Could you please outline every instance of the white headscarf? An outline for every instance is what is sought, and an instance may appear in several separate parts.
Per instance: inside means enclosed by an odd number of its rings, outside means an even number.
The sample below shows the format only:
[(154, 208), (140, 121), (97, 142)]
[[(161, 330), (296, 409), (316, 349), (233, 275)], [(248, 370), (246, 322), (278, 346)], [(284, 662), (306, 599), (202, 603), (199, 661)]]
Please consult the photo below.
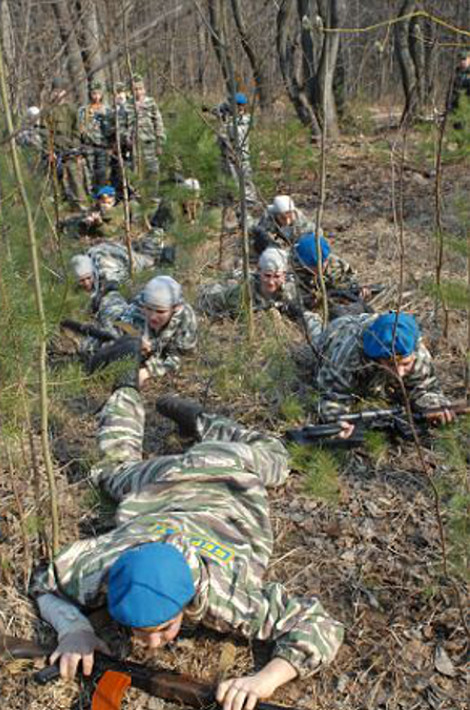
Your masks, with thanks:
[(271, 214), (275, 215), (291, 211), (295, 211), (295, 205), (293, 200), (290, 196), (286, 195), (277, 195), (274, 199), (272, 204), (268, 206), (268, 210)]
[(182, 301), (182, 286), (170, 276), (162, 275), (164, 276), (158, 276), (149, 281), (144, 288), (143, 295), (143, 301), (144, 305), (153, 308), (170, 308), (179, 305)]
[(283, 251), (274, 247), (269, 247), (263, 251), (259, 259), (258, 264), (259, 270), (263, 272), (273, 271), (274, 272), (287, 272), (287, 254)]

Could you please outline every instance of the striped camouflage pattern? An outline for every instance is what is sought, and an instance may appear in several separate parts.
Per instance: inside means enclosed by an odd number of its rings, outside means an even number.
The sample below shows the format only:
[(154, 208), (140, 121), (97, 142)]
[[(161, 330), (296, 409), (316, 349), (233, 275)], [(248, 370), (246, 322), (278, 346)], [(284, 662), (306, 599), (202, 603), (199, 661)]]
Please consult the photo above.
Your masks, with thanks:
[[(162, 116), (154, 99), (147, 95), (143, 100), (136, 103), (133, 98), (130, 98), (126, 105), (128, 138), (134, 142), (136, 138), (136, 133), (138, 133), (139, 142), (152, 142), (158, 144), (163, 144), (166, 139), (166, 134), (163, 121)], [(136, 117), (137, 119), (137, 132), (136, 129)]]
[[(95, 271), (98, 275), (100, 282), (115, 282), (120, 284), (125, 282), (130, 278), (129, 257), (128, 247), (121, 244), (102, 242), (91, 247), (86, 253), (92, 260)], [(150, 256), (132, 251), (132, 263), (134, 274), (154, 265), (154, 259)]]
[(267, 209), (260, 219), (255, 229), (261, 231), (268, 237), (273, 240), (278, 247), (286, 249), (286, 245), (292, 245), (299, 239), (302, 234), (312, 232), (316, 230), (315, 222), (299, 209), (295, 208), (296, 220), (294, 225), (289, 227), (280, 227), (277, 223), (273, 214)]
[[(342, 258), (334, 254), (330, 254), (323, 272), (325, 285), (327, 290), (357, 288), (359, 285), (357, 276), (348, 262)], [(321, 290), (317, 275), (313, 270), (307, 269), (300, 264), (295, 254), (291, 252), (292, 265), (298, 279), (300, 288), (302, 293), (305, 297), (306, 301), (311, 307), (315, 307), (322, 302)]]
[(225, 116), (221, 123), (221, 128), (218, 141), (221, 152), (222, 164), (222, 170), (234, 180), (238, 183), (238, 175), (237, 162), (235, 158), (237, 147), (237, 143), (240, 154), (240, 169), (244, 177), (245, 191), (246, 199), (249, 204), (255, 204), (257, 201), (257, 195), (255, 186), (253, 180), (253, 175), (250, 156), (250, 134), (252, 127), (252, 121), (250, 116), (245, 114), (236, 116), (234, 125), (232, 114), (218, 114)]
[(90, 104), (81, 106), (78, 110), (78, 125), (81, 138), (83, 144), (98, 147), (107, 148), (111, 125), (111, 112), (108, 105), (102, 104), (98, 111)]
[(149, 327), (144, 313), (142, 292), (140, 293), (123, 316), (122, 321), (130, 324), (139, 331), (150, 345), (151, 353), (144, 364), (152, 376), (160, 377), (168, 373), (178, 370), (181, 364), (181, 357), (194, 349), (197, 343), (197, 320), (194, 311), (190, 305), (186, 303), (177, 306), (168, 325), (158, 333)]
[[(198, 300), (198, 308), (211, 317), (224, 316), (237, 317), (242, 313), (243, 295), (243, 285), (239, 283), (225, 284), (216, 283), (203, 287), (200, 292)], [(251, 274), (250, 283), (254, 312), (274, 308), (290, 316), (288, 307), (300, 305), (295, 279), (292, 275), (287, 274), (285, 284), (271, 297), (266, 297), (262, 292), (259, 274)], [(320, 335), (322, 327), (322, 321), (319, 315), (303, 309), (302, 318), (305, 325), (308, 339), (315, 340)], [(300, 313), (295, 320), (300, 320)]]
[[(357, 316), (347, 316), (336, 319), (327, 328), (317, 342), (321, 355), (321, 363), (317, 376), (317, 386), (321, 396), (319, 403), (319, 415), (325, 421), (334, 419), (349, 410), (350, 406), (366, 397), (400, 399), (401, 391), (399, 383), (394, 376), (364, 354), (362, 342), (363, 330), (379, 316), (364, 314)], [(420, 338), (415, 352), (416, 362), (413, 372), (403, 378), (403, 383), (408, 394), (413, 409), (418, 410), (450, 404), (442, 392), (435, 373), (430, 353)]]
[(140, 396), (134, 389), (124, 388), (112, 395), (101, 415), (99, 442), (104, 457), (102, 465), (95, 469), (94, 478), (118, 504), (115, 530), (96, 538), (74, 543), (59, 554), (54, 563), (36, 584), (36, 593), (57, 592), (60, 588), (68, 599), (90, 609), (104, 602), (107, 570), (125, 549), (145, 542), (160, 541), (175, 545), (184, 555), (192, 572), (197, 595), (184, 611), (184, 623), (199, 623), (222, 632), (236, 632), (247, 638), (275, 642), (273, 655), (287, 659), (303, 676), (332, 660), (341, 644), (343, 627), (330, 617), (315, 597), (289, 597), (282, 586), (275, 582), (261, 584), (273, 547), (266, 487), (282, 485), (288, 474), (288, 454), (281, 442), (270, 436), (245, 429), (230, 420), (212, 415), (200, 415), (199, 421), (200, 442), (183, 455), (167, 456), (141, 461), (144, 413)]

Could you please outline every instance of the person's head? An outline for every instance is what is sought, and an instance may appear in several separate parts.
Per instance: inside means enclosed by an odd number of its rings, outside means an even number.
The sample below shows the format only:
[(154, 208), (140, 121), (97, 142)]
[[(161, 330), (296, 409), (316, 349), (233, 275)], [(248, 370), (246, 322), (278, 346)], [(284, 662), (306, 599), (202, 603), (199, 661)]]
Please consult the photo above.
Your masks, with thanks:
[(144, 81), (141, 75), (135, 74), (132, 79), (133, 85), (133, 90), (137, 101), (141, 101), (145, 98), (146, 94), (146, 90), (145, 86)]
[[(311, 232), (302, 235), (296, 243), (294, 247), (294, 252), (301, 267), (312, 272), (318, 272), (318, 263), (317, 240), (315, 233)], [(326, 266), (331, 250), (328, 241), (321, 235), (319, 241), (321, 257), (322, 269)]]
[(277, 293), (285, 283), (287, 270), (287, 255), (281, 250), (273, 247), (269, 247), (262, 252), (258, 262), (258, 267), (261, 285), (261, 290), (264, 296), (271, 296)]
[(181, 626), (184, 609), (195, 595), (195, 589), (190, 568), (183, 554), (175, 547), (167, 543), (154, 542), (140, 545), (123, 552), (109, 569), (107, 598), (109, 613), (117, 622), (132, 629), (133, 635), (151, 649), (155, 649), (173, 640), (177, 635)]
[(27, 120), (30, 125), (35, 125), (39, 122), (40, 110), (37, 106), (29, 106), (26, 112), (26, 116)]
[(126, 88), (125, 84), (122, 82), (116, 82), (115, 87), (115, 97), (116, 103), (120, 104), (121, 105), (125, 103), (127, 99), (127, 95)]
[(103, 98), (103, 86), (101, 82), (97, 80), (93, 80), (90, 84), (89, 93), (90, 100), (92, 104), (98, 104), (102, 102)]
[(268, 210), (280, 227), (288, 227), (293, 225), (298, 217), (293, 199), (287, 195), (277, 195), (274, 199), (272, 204), (268, 206)]
[(409, 313), (399, 312), (390, 312), (379, 316), (369, 325), (365, 329), (363, 333), (363, 348), (365, 356), (374, 361), (379, 365), (391, 371), (400, 377), (405, 377), (413, 371), (416, 359), (415, 353), (420, 334), (419, 327), (413, 315)]
[(242, 114), (246, 111), (248, 103), (248, 100), (245, 94), (238, 91), (235, 95), (235, 105), (236, 103), (238, 113)]
[(94, 287), (95, 277), (92, 259), (86, 255), (75, 255), (70, 261), (72, 270), (75, 276), (76, 280), (78, 286), (88, 293), (91, 293)]
[(52, 82), (51, 93), (51, 99), (52, 103), (61, 103), (65, 99), (67, 90), (67, 86), (65, 80), (61, 77), (55, 77)]
[(116, 192), (114, 187), (110, 186), (103, 186), (98, 190), (97, 194), (97, 198), (100, 210), (103, 212), (107, 212), (115, 206), (116, 202)]
[(464, 51), (459, 54), (459, 64), (460, 68), (464, 70), (470, 68), (470, 52), (469, 52)]
[(165, 327), (170, 321), (175, 311), (182, 304), (182, 290), (181, 285), (170, 276), (163, 275), (155, 277), (148, 282), (144, 288), (143, 295), (143, 307), (147, 323), (152, 330), (159, 331)]

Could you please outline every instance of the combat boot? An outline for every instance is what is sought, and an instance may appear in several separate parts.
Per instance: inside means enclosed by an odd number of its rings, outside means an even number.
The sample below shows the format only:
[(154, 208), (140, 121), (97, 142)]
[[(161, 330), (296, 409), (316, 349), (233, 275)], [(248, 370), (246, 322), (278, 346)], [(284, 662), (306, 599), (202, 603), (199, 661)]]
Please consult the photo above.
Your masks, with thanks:
[(142, 363), (141, 342), (141, 337), (124, 336), (115, 341), (112, 345), (100, 348), (92, 357), (89, 363), (88, 370), (90, 374), (105, 368), (110, 364), (120, 362), (122, 366), (116, 375), (114, 382), (114, 389), (122, 387), (132, 387), (139, 390), (139, 371)]
[(201, 404), (195, 400), (187, 399), (179, 396), (167, 395), (158, 399), (156, 403), (156, 411), (162, 415), (173, 420), (178, 426), (181, 435), (187, 437), (196, 437), (198, 433), (197, 426), (197, 421), (198, 417), (204, 410)]

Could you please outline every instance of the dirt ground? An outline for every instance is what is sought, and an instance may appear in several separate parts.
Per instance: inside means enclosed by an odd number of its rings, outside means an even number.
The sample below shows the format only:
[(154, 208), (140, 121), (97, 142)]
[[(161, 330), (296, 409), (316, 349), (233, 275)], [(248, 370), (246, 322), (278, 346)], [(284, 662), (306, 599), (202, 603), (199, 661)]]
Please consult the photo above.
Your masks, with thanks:
[[(293, 682), (278, 691), (272, 701), (299, 708), (338, 710), (386, 709), (391, 710), (463, 710), (468, 707), (469, 639), (461, 617), (465, 612), (468, 632), (469, 584), (452, 570), (447, 578), (443, 575), (441, 543), (433, 493), (413, 444), (397, 441), (377, 461), (359, 448), (342, 459), (336, 505), (306, 493), (302, 474), (294, 470), (286, 486), (271, 494), (271, 512), (276, 541), (268, 578), (284, 582), (291, 594), (318, 594), (329, 612), (346, 625), (346, 640), (333, 665), (310, 678)], [(463, 356), (466, 345), (466, 312), (453, 309), (449, 315), (449, 340), (444, 340), (436, 326), (434, 299), (419, 289), (435, 268), (433, 207), (435, 181), (431, 170), (412, 149), (407, 153), (401, 182), (399, 133), (385, 131), (371, 138), (346, 138), (329, 148), (325, 230), (332, 233), (333, 250), (349, 260), (365, 283), (387, 283), (389, 288), (376, 307), (394, 305), (402, 266), (406, 308), (416, 310), (434, 356), (444, 389), (454, 398), (463, 398)], [(148, 417), (147, 453), (177, 452), (183, 445), (171, 425), (154, 413), (153, 402), (164, 390), (201, 398), (210, 407), (225, 411), (248, 423), (281, 432), (284, 427), (277, 414), (285, 393), (249, 393), (219, 386), (219, 362), (231, 355), (242, 340), (243, 324), (211, 324), (201, 318), (201, 346), (176, 376), (144, 391)], [(112, 524), (112, 511), (102, 507), (85, 477), (94, 448), (95, 412), (105, 399), (104, 390), (73, 397), (62, 403), (52, 419), (58, 422), (53, 438), (62, 515), (63, 542), (99, 532)], [(22, 591), (33, 566), (24, 562), (24, 545), (15, 510), (15, 494), (28, 512), (32, 504), (32, 479), (18, 482), (15, 493), (7, 473), (0, 478), (1, 533), (0, 540), (0, 623), (6, 633), (52, 643), (52, 633), (36, 618), (34, 607)], [(186, 630), (172, 647), (162, 651), (149, 664), (185, 672), (207, 681), (251, 671), (266, 659), (266, 649), (204, 631)], [(1, 710), (89, 709), (92, 684), (84, 681), (68, 684), (61, 681), (42, 687), (33, 683), (33, 671), (44, 663), (3, 659), (0, 668)], [(178, 275), (193, 295), (199, 283), (215, 277), (219, 250), (218, 234), (195, 251), (194, 267)], [(441, 193), (450, 205), (456, 187), (468, 194), (470, 177), (463, 164), (456, 164), (444, 170)], [(303, 209), (313, 212), (318, 200), (318, 176), (306, 172), (292, 195)], [(423, 458), (437, 484), (450, 475), (448, 463), (431, 440), (424, 443)], [(131, 689), (122, 707), (143, 710), (171, 710), (169, 704)], [(130, 649), (129, 642), (102, 614), (94, 620), (117, 653)], [(298, 348), (302, 339), (294, 326), (277, 326), (287, 351)], [(444, 274), (465, 279), (465, 259), (455, 256), (446, 259)], [(223, 258), (227, 268), (237, 259), (234, 235), (225, 241)], [(300, 367), (295, 387), (300, 396), (309, 389), (308, 366)], [(455, 230), (457, 219), (450, 210), (443, 215), (446, 226)], [(265, 368), (264, 354), (254, 358), (253, 367)], [(395, 166), (385, 147), (397, 145)], [(267, 326), (263, 314), (255, 321), (259, 333)], [(134, 648), (131, 658), (143, 660), (142, 650)], [(406, 254), (400, 264), (400, 238)], [(448, 541), (447, 553), (452, 556), (452, 543)], [(279, 175), (279, 189), (285, 188)]]

